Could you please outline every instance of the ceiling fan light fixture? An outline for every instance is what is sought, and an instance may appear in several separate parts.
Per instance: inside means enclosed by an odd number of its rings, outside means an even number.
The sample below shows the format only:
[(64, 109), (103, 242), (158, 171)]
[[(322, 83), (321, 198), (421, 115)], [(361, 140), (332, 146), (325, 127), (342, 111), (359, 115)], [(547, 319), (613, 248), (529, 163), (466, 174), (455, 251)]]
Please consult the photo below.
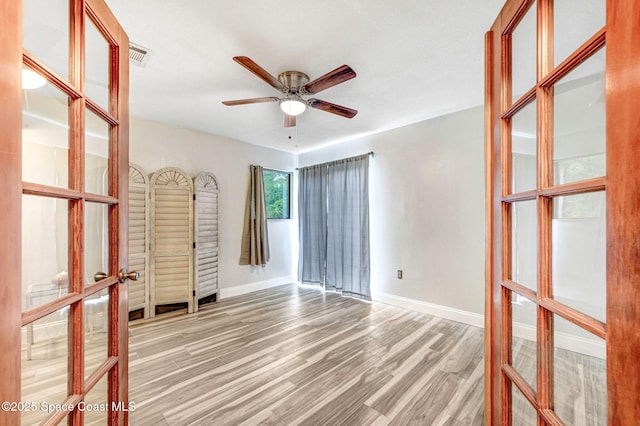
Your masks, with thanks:
[(305, 102), (300, 99), (290, 98), (286, 98), (280, 101), (280, 107), (284, 113), (292, 116), (296, 116), (302, 114), (306, 110), (307, 106)]

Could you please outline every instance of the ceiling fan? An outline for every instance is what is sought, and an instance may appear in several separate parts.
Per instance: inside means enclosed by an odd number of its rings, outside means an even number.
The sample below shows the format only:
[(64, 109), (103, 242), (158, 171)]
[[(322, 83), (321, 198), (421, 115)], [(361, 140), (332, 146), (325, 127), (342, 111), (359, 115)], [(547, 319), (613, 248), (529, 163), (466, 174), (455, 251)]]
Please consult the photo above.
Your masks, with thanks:
[(232, 59), (270, 85), (284, 94), (284, 98), (272, 97), (263, 97), (238, 100), (222, 101), (224, 105), (231, 106), (269, 102), (278, 102), (285, 115), (284, 127), (296, 127), (296, 116), (305, 111), (307, 106), (348, 118), (353, 118), (358, 111), (350, 108), (313, 98), (305, 100), (303, 96), (312, 95), (356, 77), (356, 73), (347, 65), (343, 65), (326, 74), (311, 81), (307, 75), (299, 71), (285, 71), (279, 74), (277, 78), (273, 76), (249, 58), (245, 56), (237, 56)]

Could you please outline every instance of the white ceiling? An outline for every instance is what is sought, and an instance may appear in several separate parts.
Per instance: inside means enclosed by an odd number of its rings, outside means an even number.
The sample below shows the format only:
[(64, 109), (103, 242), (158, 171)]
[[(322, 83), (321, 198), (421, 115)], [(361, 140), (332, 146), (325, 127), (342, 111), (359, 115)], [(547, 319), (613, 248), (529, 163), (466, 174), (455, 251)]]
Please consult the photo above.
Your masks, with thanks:
[[(145, 67), (131, 66), (131, 112), (134, 116), (282, 150), (300, 152), (386, 130), (481, 104), (483, 100), (484, 36), (500, 10), (504, 0), (353, 0), (244, 1), (106, 0), (133, 43), (152, 49), (153, 53)], [(283, 115), (276, 102), (229, 107), (220, 103), (225, 100), (281, 95), (277, 91), (232, 60), (232, 56), (248, 56), (274, 76), (285, 70), (297, 70), (306, 73), (312, 80), (343, 64), (349, 64), (357, 73), (356, 78), (321, 92), (313, 97), (359, 110), (357, 117), (348, 119), (311, 108), (298, 117), (296, 129), (283, 128)]]

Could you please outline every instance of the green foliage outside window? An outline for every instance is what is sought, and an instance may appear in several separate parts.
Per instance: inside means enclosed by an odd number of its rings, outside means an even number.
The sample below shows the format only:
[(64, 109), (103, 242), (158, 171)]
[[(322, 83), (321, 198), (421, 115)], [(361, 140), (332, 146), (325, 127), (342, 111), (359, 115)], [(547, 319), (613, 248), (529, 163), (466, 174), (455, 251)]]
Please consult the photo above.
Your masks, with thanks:
[(290, 187), (291, 173), (276, 171), (275, 170), (263, 169), (264, 190), (267, 214), (267, 219), (290, 219)]

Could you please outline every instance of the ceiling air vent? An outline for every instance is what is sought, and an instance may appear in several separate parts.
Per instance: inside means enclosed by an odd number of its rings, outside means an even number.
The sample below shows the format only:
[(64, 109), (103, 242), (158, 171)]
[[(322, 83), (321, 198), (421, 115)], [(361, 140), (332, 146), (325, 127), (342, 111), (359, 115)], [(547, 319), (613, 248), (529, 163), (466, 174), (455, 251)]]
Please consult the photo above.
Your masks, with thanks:
[(144, 47), (130, 42), (129, 49), (129, 55), (131, 63), (135, 64), (135, 65), (143, 67), (147, 64), (149, 57), (153, 52), (149, 49)]

